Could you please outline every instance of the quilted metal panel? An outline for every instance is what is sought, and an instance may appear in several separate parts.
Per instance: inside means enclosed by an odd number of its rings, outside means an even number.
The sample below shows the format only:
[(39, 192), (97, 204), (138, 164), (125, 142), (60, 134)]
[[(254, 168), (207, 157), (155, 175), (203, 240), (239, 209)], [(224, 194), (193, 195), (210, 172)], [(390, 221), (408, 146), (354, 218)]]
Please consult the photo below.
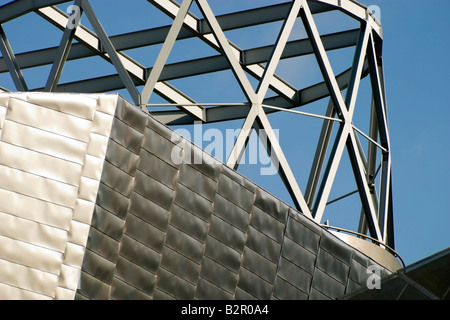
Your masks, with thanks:
[(347, 265), (343, 262), (332, 255), (325, 250), (321, 248), (317, 256), (316, 267), (325, 272), (332, 277), (343, 284), (347, 284), (349, 269), (349, 265)]
[[(212, 206), (212, 202), (211, 202), (205, 198), (198, 194), (181, 184), (178, 184), (177, 186), (175, 198), (174, 203), (182, 207), (188, 211), (194, 214), (200, 218), (208, 221), (210, 218)], [(169, 208), (171, 203), (168, 203)]]
[[(97, 95), (83, 95), (36, 93), (1, 93), (0, 98), (1, 111), (0, 168), (0, 194), (1, 228), (0, 233), (2, 265), (0, 269), (0, 296), (4, 298), (20, 299), (36, 298), (73, 299), (80, 279), (80, 270), (84, 257), (91, 219), (100, 178), (109, 134), (111, 129), (111, 122), (104, 123), (102, 117), (95, 117), (99, 112), (112, 119), (112, 115), (103, 112)], [(104, 95), (102, 102), (116, 108), (118, 95)]]
[(204, 279), (216, 286), (226, 291), (231, 295), (234, 293), (238, 279), (238, 274), (223, 266), (211, 259), (206, 256), (204, 256), (201, 263), (202, 268), (200, 274), (200, 279)]
[(204, 244), (189, 235), (170, 225), (167, 230), (165, 242), (165, 246), (164, 251), (166, 248), (170, 248), (181, 254), (187, 258), (197, 263), (200, 263), (203, 252), (203, 248)]
[(321, 294), (328, 297), (328, 299), (332, 299), (335, 297), (342, 297), (345, 292), (345, 285), (336, 280), (325, 272), (321, 271), (320, 269), (316, 268), (313, 276), (312, 283), (312, 287)]
[(153, 154), (144, 149), (142, 149), (139, 155), (139, 159), (138, 166), (139, 170), (170, 188), (175, 190), (176, 180), (177, 182), (178, 169), (171, 164), (159, 158)]
[(158, 269), (160, 264), (162, 253), (148, 247), (127, 235), (124, 235), (121, 242), (120, 256), (125, 258), (138, 265), (145, 269), (155, 273)]
[(210, 201), (213, 201), (216, 192), (216, 188), (217, 182), (212, 179), (208, 176), (204, 175), (201, 171), (196, 170), (196, 169), (189, 165), (182, 165), (179, 172), (178, 182), (182, 184), (193, 191), (204, 197)]
[(270, 283), (259, 277), (255, 274), (245, 268), (241, 268), (239, 275), (239, 281), (237, 285), (238, 287), (257, 299), (269, 300), (271, 297), (273, 289), (273, 285)]
[(307, 272), (291, 262), (287, 259), (281, 258), (278, 265), (279, 270), (277, 271), (277, 275), (282, 279), (287, 282), (298, 290), (300, 290), (307, 295), (310, 291), (312, 278), (312, 275)]
[(172, 296), (176, 299), (192, 299), (195, 292), (195, 288), (194, 284), (163, 268), (158, 268), (156, 287), (167, 294)]
[(273, 296), (274, 299), (281, 300), (307, 300), (308, 298), (308, 294), (304, 292), (303, 292), (294, 286), (289, 282), (284, 280), (280, 277), (277, 277), (275, 281), (274, 291)]
[(214, 214), (218, 216), (232, 225), (244, 232), (246, 232), (250, 221), (250, 213), (244, 210), (227, 199), (219, 194), (217, 193), (214, 201), (213, 210)]
[[(0, 198), (0, 221), (0, 256), (0, 297), (26, 298), (87, 299), (334, 299), (364, 285), (368, 275), (367, 270), (374, 262), (255, 184), (189, 142), (183, 146), (178, 135), (117, 95), (42, 95), (0, 94), (0, 177)], [(183, 163), (173, 162), (173, 153), (183, 155)], [(37, 136), (34, 143), (25, 136)], [(198, 158), (204, 159), (203, 163), (193, 163)], [(55, 122), (65, 126), (60, 131)]]
[(250, 225), (267, 236), (279, 243), (283, 241), (284, 234), (285, 224), (276, 219), (269, 213), (267, 213), (258, 208), (259, 207), (254, 206), (252, 212), (251, 220)]
[(235, 250), (242, 253), (246, 240), (246, 234), (232, 225), (213, 214), (210, 221), (209, 226), (209, 234)]
[(186, 210), (175, 204), (172, 205), (171, 211), (171, 215), (170, 222), (173, 226), (201, 242), (204, 242), (208, 233), (210, 225), (208, 222), (198, 217), (194, 214)]
[(277, 263), (281, 252), (281, 245), (264, 234), (260, 232), (252, 227), (249, 227), (248, 232), (248, 236), (246, 245), (253, 250), (264, 256), (272, 262)]
[(232, 300), (234, 297), (231, 293), (227, 292), (220, 287), (219, 287), (208, 281), (202, 278), (199, 278), (195, 295), (195, 298), (201, 300)]
[(273, 283), (277, 272), (277, 264), (270, 261), (268, 259), (252, 250), (247, 247), (246, 246), (243, 253), (242, 266), (248, 270), (270, 283)]
[[(123, 299), (131, 299), (126, 296), (128, 295), (123, 295), (122, 290), (116, 286), (122, 283), (126, 283), (134, 288), (133, 290), (139, 291), (146, 294), (148, 300), (150, 298), (155, 286), (156, 280), (156, 275), (148, 270), (142, 267), (123, 257), (119, 257), (117, 263), (112, 286), (113, 291), (112, 294), (112, 298)], [(119, 282), (115, 282), (118, 278)]]
[[(307, 249), (313, 253), (317, 254), (319, 248), (320, 238), (320, 230), (316, 230), (319, 232), (317, 233), (308, 227), (299, 219), (295, 219), (290, 217), (288, 220), (286, 231), (286, 236), (303, 247)], [(306, 220), (306, 218), (305, 218), (301, 220)]]
[(239, 270), (241, 262), (241, 254), (233, 249), (229, 247), (213, 237), (208, 235), (205, 245), (204, 255), (213, 260), (224, 267), (228, 268), (232, 271), (237, 273)]
[(160, 229), (161, 230), (165, 230), (167, 227), (170, 215), (170, 212), (167, 210), (136, 192), (133, 192), (130, 197), (130, 202), (129, 211), (145, 221)]
[(226, 176), (227, 175), (220, 175), (217, 193), (221, 195), (227, 199), (247, 212), (251, 212), (253, 204), (253, 193), (249, 190), (234, 181)]

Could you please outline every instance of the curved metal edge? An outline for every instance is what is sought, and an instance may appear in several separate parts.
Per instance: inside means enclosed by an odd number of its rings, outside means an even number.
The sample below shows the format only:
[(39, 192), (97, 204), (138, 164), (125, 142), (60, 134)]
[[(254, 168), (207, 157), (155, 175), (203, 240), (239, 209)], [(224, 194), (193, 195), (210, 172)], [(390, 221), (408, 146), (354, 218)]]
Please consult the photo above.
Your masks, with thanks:
[(344, 232), (354, 237), (365, 240), (369, 240), (376, 246), (382, 249), (384, 249), (390, 254), (398, 260), (401, 264), (403, 268), (406, 267), (404, 261), (398, 253), (392, 248), (383, 243), (376, 239), (361, 233), (342, 228), (326, 225), (321, 224), (321, 228), (322, 227), (328, 230), (331, 229), (337, 231), (337, 233), (342, 232)]

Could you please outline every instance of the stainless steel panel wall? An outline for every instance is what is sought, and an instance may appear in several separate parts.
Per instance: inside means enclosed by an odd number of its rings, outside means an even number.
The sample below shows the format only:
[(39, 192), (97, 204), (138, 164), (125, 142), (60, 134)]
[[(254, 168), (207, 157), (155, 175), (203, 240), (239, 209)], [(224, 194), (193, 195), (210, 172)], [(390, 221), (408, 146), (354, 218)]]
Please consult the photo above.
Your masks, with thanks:
[(86, 258), (85, 247), (89, 231), (110, 130), (118, 99), (118, 95), (88, 95), (29, 93), (1, 93), (0, 99), (0, 299), (74, 299), (78, 284), (82, 263)]
[[(183, 147), (179, 142), (182, 138), (147, 114), (117, 95), (23, 94), (0, 94), (0, 298), (76, 299), (334, 299), (365, 286), (369, 267), (377, 264), (281, 201), (189, 142)], [(180, 163), (172, 161), (172, 154), (181, 154), (184, 160)], [(203, 162), (198, 164), (193, 161), (202, 158)]]
[[(365, 286), (368, 265), (375, 263), (258, 186), (188, 142), (184, 150), (179, 146), (180, 137), (173, 139), (173, 131), (123, 100), (116, 111), (107, 152), (87, 247), (89, 252), (83, 265), (77, 299), (102, 299), (332, 299), (343, 296), (346, 292)], [(183, 156), (183, 163), (174, 163), (170, 157), (175, 152)], [(193, 163), (200, 158), (204, 160), (201, 164)]]

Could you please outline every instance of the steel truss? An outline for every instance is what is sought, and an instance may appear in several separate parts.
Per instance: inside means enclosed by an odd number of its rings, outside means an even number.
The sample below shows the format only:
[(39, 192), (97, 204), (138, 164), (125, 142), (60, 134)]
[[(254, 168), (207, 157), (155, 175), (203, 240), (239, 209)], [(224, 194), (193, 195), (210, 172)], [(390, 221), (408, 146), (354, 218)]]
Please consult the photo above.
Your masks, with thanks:
[[(70, 17), (55, 6), (69, 1), (47, 0), (37, 1), (17, 0), (0, 7), (0, 48), (3, 56), (0, 60), (0, 73), (9, 72), (18, 91), (75, 92), (108, 92), (125, 88), (136, 105), (149, 113), (150, 97), (154, 93), (163, 98), (178, 110), (151, 111), (152, 116), (169, 125), (191, 124), (199, 121), (206, 123), (236, 119), (245, 119), (242, 128), (226, 164), (236, 170), (253, 129), (266, 129), (270, 154), (280, 165), (280, 174), (298, 210), (318, 223), (321, 222), (344, 150), (348, 152), (362, 206), (362, 210), (358, 232), (367, 233), (381, 243), (394, 248), (390, 145), (386, 109), (382, 54), (381, 56), (382, 28), (367, 7), (352, 0), (298, 0), (215, 17), (207, 0), (184, 0), (180, 4), (171, 0), (147, 0), (174, 20), (172, 25), (113, 36), (107, 35), (88, 0), (71, 1), (89, 21), (94, 30), (81, 25), (69, 28)], [(271, 126), (268, 114), (282, 111), (317, 117), (324, 120), (306, 189), (302, 192)], [(231, 69), (247, 100), (242, 103), (216, 104), (198, 102), (166, 81), (197, 75), (216, 72)], [(15, 55), (1, 25), (30, 12), (34, 12), (63, 31), (60, 46)], [(296, 88), (274, 73), (281, 59), (313, 54), (318, 62), (324, 81), (305, 88)], [(275, 21), (284, 22), (274, 45), (243, 50), (227, 39), (226, 31), (268, 23)], [(58, 83), (66, 61), (91, 57), (100, 56), (115, 66), (116, 74), (67, 83)], [(167, 59), (176, 41), (195, 37), (200, 39), (216, 51), (218, 55), (168, 64)], [(359, 22), (360, 28), (320, 36), (314, 18), (315, 14), (337, 10)], [(352, 123), (360, 81), (367, 76), (371, 77), (372, 99), (369, 133), (365, 133)], [(355, 47), (353, 62), (347, 70), (338, 75), (334, 74), (326, 51)], [(123, 50), (163, 44), (154, 66), (146, 67), (126, 55)], [(29, 89), (21, 70), (51, 64), (51, 70), (45, 87)], [(326, 115), (310, 114), (294, 109), (324, 98), (329, 99)], [(287, 41), (297, 19), (302, 21), (308, 37), (298, 41)], [(200, 19), (189, 11), (194, 1), (204, 17)], [(364, 136), (370, 142), (366, 155), (357, 134)], [(338, 132), (334, 142), (330, 144), (332, 129), (338, 125)], [(255, 90), (251, 84), (248, 74), (259, 82)], [(378, 174), (381, 179), (377, 191), (374, 186), (374, 180)], [(277, 94), (272, 97), (266, 97), (269, 89)], [(377, 154), (382, 159), (377, 164)]]

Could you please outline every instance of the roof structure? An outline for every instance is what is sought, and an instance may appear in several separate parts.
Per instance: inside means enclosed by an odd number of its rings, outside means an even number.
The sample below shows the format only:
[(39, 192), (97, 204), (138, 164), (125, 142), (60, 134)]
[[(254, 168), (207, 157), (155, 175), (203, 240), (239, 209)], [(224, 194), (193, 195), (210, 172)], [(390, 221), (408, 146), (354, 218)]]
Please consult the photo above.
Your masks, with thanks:
[[(105, 9), (101, 1), (68, 1), (46, 0), (42, 1), (12, 1), (0, 7), (1, 45), (0, 73), (9, 73), (15, 87), (8, 90), (27, 91), (94, 93), (122, 91), (134, 103), (163, 123), (170, 125), (209, 124), (239, 119), (241, 126), (230, 151), (225, 149), (224, 162), (233, 169), (238, 169), (253, 132), (260, 136), (295, 207), (304, 214), (322, 224), (332, 203), (359, 193), (359, 211), (351, 229), (360, 234), (368, 234), (381, 243), (395, 249), (393, 219), (390, 148), (383, 74), (382, 45), (382, 29), (371, 9), (353, 0), (331, 1), (295, 0), (263, 6), (258, 1), (243, 9), (235, 2), (224, 14), (216, 14), (218, 4), (202, 0), (186, 0), (179, 3), (169, 0), (134, 1), (126, 7), (133, 12), (147, 4), (149, 16), (165, 15), (173, 23), (112, 35), (107, 34), (111, 17), (101, 16)], [(13, 50), (8, 37), (8, 24), (25, 22), (30, 15), (38, 16), (62, 31), (56, 41), (57, 45), (18, 53)], [(290, 151), (284, 148), (277, 137), (270, 116), (283, 113), (287, 119), (298, 117), (298, 124), (282, 125), (291, 129), (288, 134), (281, 132), (290, 139), (298, 139), (304, 118), (317, 120), (315, 129), (301, 135), (305, 141), (299, 151), (310, 156), (306, 162), (301, 162), (298, 155), (288, 158)], [(108, 75), (95, 75), (97, 68), (89, 67), (89, 72), (81, 73), (78, 67), (70, 69), (70, 62), (87, 60), (96, 57), (109, 63), (115, 72)], [(346, 161), (353, 176), (351, 190), (342, 191), (337, 185), (338, 168)], [(30, 87), (25, 72), (46, 66), (49, 74), (42, 86)], [(197, 79), (222, 72), (232, 75), (214, 91), (210, 81), (196, 83)], [(157, 54), (151, 60), (147, 54), (140, 59), (132, 58), (132, 50), (156, 47)], [(285, 69), (297, 70), (296, 77), (310, 82), (291, 82), (282, 76)], [(347, 49), (347, 59), (337, 67), (330, 56)], [(188, 91), (212, 92), (209, 101), (200, 101)], [(250, 30), (250, 36), (239, 46), (230, 39), (244, 33)], [(337, 20), (326, 29), (317, 27), (322, 17)], [(270, 43), (253, 42), (266, 34), (274, 34)], [(299, 61), (316, 64), (317, 74), (311, 72)], [(113, 18), (114, 27), (123, 28), (119, 14)], [(197, 56), (193, 59), (188, 53), (193, 43)], [(63, 75), (78, 79), (74, 81), (60, 81)], [(365, 104), (360, 92), (365, 78)], [(364, 124), (356, 118), (359, 113), (365, 114)], [(315, 147), (305, 148), (312, 140)], [(48, 38), (49, 33), (41, 32), (42, 37)]]
[[(201, 154), (211, 151), (215, 170), (207, 163), (196, 171), (165, 166), (160, 173), (177, 172), (169, 182), (155, 172), (139, 186), (146, 192), (157, 184), (162, 198), (145, 200), (146, 205), (156, 202), (170, 218), (177, 194), (169, 196), (179, 181), (186, 193), (178, 205), (192, 214), (201, 214), (206, 197), (210, 204), (226, 196), (214, 188), (221, 186), (230, 192), (227, 198), (241, 209), (247, 203), (247, 213), (254, 225), (245, 224), (257, 241), (266, 240), (279, 249), (271, 262), (256, 268), (256, 264), (272, 254), (253, 242), (239, 244), (241, 260), (231, 267), (209, 256), (215, 269), (232, 269), (233, 276), (246, 274), (248, 283), (201, 283), (199, 291), (193, 293), (191, 283), (197, 291), (197, 279), (210, 280), (194, 272), (187, 274), (173, 266), (179, 257), (195, 269), (204, 262), (189, 249), (178, 247), (178, 240), (169, 245), (163, 263), (145, 266), (165, 278), (167, 270), (176, 275), (189, 291), (172, 291), (170, 281), (160, 283), (162, 290), (154, 283), (143, 291), (182, 298), (214, 292), (220, 295), (268, 297), (281, 287), (298, 296), (337, 298), (363, 285), (370, 260), (393, 272), (401, 267), (395, 248), (391, 154), (382, 52), (383, 40), (382, 27), (372, 9), (354, 0), (314, 0), (229, 2), (198, 0), (154, 0), (105, 2), (94, 0), (16, 0), (0, 6), (0, 91), (5, 104), (0, 107), (0, 122), (3, 135), (6, 161), (12, 160), (13, 142), (24, 149), (37, 147), (16, 139), (14, 127), (41, 125), (31, 123), (33, 112), (40, 115), (46, 131), (64, 127), (63, 123), (47, 124), (45, 112), (64, 122), (68, 120), (53, 113), (61, 107), (69, 118), (82, 116), (88, 146), (106, 112), (108, 132), (103, 135), (114, 142), (102, 146), (109, 149), (111, 163), (105, 165), (104, 175), (94, 177), (103, 189), (92, 189), (97, 198), (89, 199), (105, 216), (112, 212), (124, 222), (130, 207), (118, 201), (134, 193), (130, 184), (143, 160), (138, 160), (140, 147), (150, 140), (157, 146), (162, 140), (168, 145), (170, 129), (188, 128), (195, 134), (198, 127), (226, 130), (238, 126), (225, 153), (212, 143), (202, 149), (205, 135), (191, 139), (200, 143)], [(87, 224), (93, 240), (81, 265), (83, 287), (76, 289), (71, 282), (70, 295), (110, 297), (112, 286), (123, 295), (129, 283), (114, 275), (126, 258), (118, 251), (102, 251), (102, 242), (116, 248), (123, 239), (114, 234), (103, 237), (109, 227), (94, 219)], [(291, 208), (283, 211), (284, 233), (279, 234), (277, 216), (286, 203), (275, 198), (267, 208), (251, 203), (266, 180), (269, 192), (278, 193), (270, 188), (272, 175), (259, 174), (253, 183), (237, 174), (252, 146), (253, 138), (259, 139), (285, 189)], [(286, 275), (269, 273), (274, 263), (290, 267), (281, 244), (298, 239), (286, 236), (290, 209), (314, 230), (310, 237), (285, 248), (296, 247), (318, 265), (303, 267), (308, 285), (299, 289)], [(39, 47), (14, 32), (14, 24), (26, 24), (29, 19), (38, 19), (46, 28), (36, 30)], [(426, 269), (425, 265), (393, 274), (391, 280), (419, 279)], [(332, 239), (332, 247), (308, 246), (312, 239)], [(338, 215), (350, 217), (352, 228), (333, 223)], [(230, 185), (240, 185), (250, 198), (245, 199), (229, 190)], [(356, 202), (333, 211), (332, 205), (352, 197)], [(136, 27), (123, 23), (121, 18), (128, 13), (136, 17)], [(106, 103), (108, 94), (119, 92), (119, 103)], [(264, 280), (258, 288), (249, 285), (255, 274)], [(216, 176), (190, 184), (211, 169)], [(137, 162), (130, 166), (118, 150), (122, 150)], [(80, 151), (77, 159), (83, 163), (91, 150)], [(67, 284), (58, 282), (59, 294), (65, 297)], [(77, 103), (87, 105), (86, 112), (70, 109)], [(327, 261), (337, 262), (338, 270), (327, 270)], [(97, 281), (103, 281), (104, 292), (94, 292)], [(201, 227), (185, 231), (192, 239)], [(174, 232), (175, 225), (165, 225), (164, 233)], [(158, 156), (162, 164), (169, 162), (166, 154)], [(449, 291), (442, 290), (433, 296), (446, 297)], [(25, 132), (39, 135), (43, 132), (27, 128)], [(225, 223), (211, 232), (223, 233)], [(4, 165), (8, 174), (15, 161)], [(25, 45), (23, 51), (14, 50), (18, 43)], [(290, 147), (285, 149), (282, 139), (289, 139)], [(36, 82), (32, 74), (38, 74), (44, 81)], [(157, 171), (153, 164), (141, 170)], [(241, 221), (233, 217), (233, 227), (237, 227)], [(26, 116), (19, 105), (32, 111)], [(117, 213), (115, 204), (125, 205)], [(188, 194), (199, 200), (190, 203)], [(48, 200), (54, 196), (38, 194)], [(342, 241), (350, 245), (342, 249)], [(333, 225), (326, 223), (331, 216)]]

